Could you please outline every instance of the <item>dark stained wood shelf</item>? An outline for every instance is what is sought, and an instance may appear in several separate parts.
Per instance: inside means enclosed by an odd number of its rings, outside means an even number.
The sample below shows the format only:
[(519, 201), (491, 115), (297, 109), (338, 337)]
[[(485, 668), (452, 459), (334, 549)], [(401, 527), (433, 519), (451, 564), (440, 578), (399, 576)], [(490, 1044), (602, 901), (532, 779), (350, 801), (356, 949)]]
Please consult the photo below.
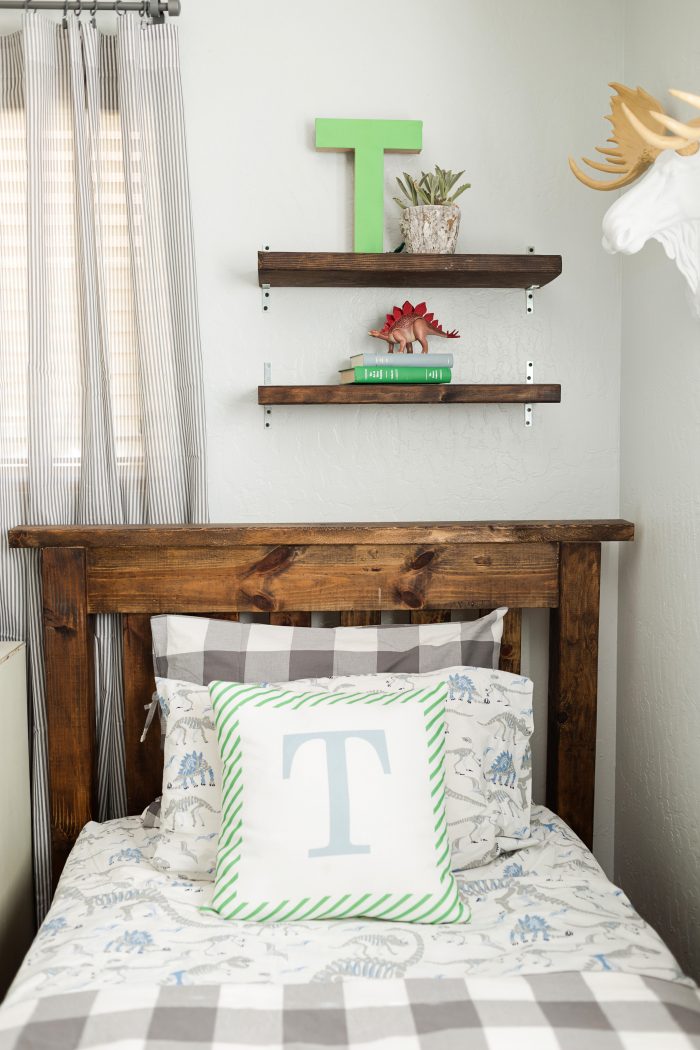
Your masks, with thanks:
[(562, 260), (560, 255), (519, 254), (515, 255), (492, 254), (418, 255), (403, 253), (350, 253), (262, 252), (258, 252), (258, 274), (260, 286), (283, 287), (385, 287), (404, 286), (470, 288), (535, 288), (544, 286), (562, 274)]
[(554, 403), (561, 402), (561, 386), (556, 384), (348, 384), (344, 385), (299, 385), (279, 386), (267, 385), (258, 387), (258, 404), (263, 405), (356, 404), (499, 404)]
[(607, 541), (633, 541), (635, 524), (623, 519), (551, 519), (418, 522), (391, 522), (244, 524), (191, 524), (111, 526), (81, 525), (20, 525), (8, 531), (10, 548), (32, 548), (61, 547), (94, 549), (141, 548), (178, 548), (205, 547), (223, 549), (231, 546), (304, 545), (312, 542), (321, 545), (353, 544), (374, 546), (417, 544), (526, 543), (585, 543)]

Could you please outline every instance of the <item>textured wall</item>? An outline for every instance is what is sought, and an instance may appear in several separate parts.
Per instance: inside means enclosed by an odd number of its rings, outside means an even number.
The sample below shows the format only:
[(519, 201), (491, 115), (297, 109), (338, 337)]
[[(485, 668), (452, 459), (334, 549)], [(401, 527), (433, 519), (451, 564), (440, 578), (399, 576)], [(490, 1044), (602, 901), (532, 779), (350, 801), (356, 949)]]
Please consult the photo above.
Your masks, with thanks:
[[(212, 514), (215, 520), (350, 520), (617, 516), (618, 506), (619, 341), (619, 263), (600, 254), (601, 199), (577, 184), (565, 165), (568, 151), (592, 147), (606, 103), (606, 83), (622, 69), (622, 5), (603, 0), (577, 5), (548, 0), (525, 6), (514, 0), (455, 0), (433, 3), (425, 33), (425, 6), (413, 0), (396, 5), (357, 0), (345, 8), (319, 0), (234, 4), (229, 0), (185, 1), (180, 24), (198, 255), (209, 419)], [(528, 244), (564, 255), (564, 275), (536, 296), (536, 314), (526, 318), (522, 291), (273, 290), (270, 314), (262, 316), (256, 280), (256, 250), (267, 242), (276, 250), (350, 250), (352, 166), (347, 156), (313, 150), (313, 119), (317, 116), (412, 118), (425, 121), (422, 157), (386, 157), (387, 197), (393, 195), (393, 177), (404, 168), (435, 164), (466, 169), (474, 188), (464, 195), (460, 251), (523, 251)], [(365, 332), (405, 298), (426, 298), (444, 324), (461, 329), (454, 380), (521, 381), (528, 356), (535, 361), (536, 379), (563, 383), (563, 405), (537, 407), (534, 428), (527, 432), (521, 407), (311, 407), (274, 409), (268, 433), (253, 392), (270, 360), (274, 382), (330, 382), (349, 353), (377, 348)], [(601, 665), (601, 720), (597, 852), (606, 865), (611, 859), (616, 641), (614, 555), (606, 587)], [(399, 243), (398, 211), (388, 208), (386, 247)], [(540, 727), (546, 662), (532, 666), (538, 680)]]
[[(700, 324), (692, 319), (686, 300), (684, 280), (656, 242), (623, 263), (622, 461), (622, 513), (640, 522), (637, 542), (621, 554), (616, 849), (616, 876), (642, 915), (654, 924), (688, 971), (700, 979), (700, 778), (698, 774), (700, 647), (698, 584), (700, 577), (700, 474), (697, 467), (700, 442)], [(629, 0), (626, 31), (626, 80), (649, 89), (675, 114), (685, 117), (689, 111), (664, 93), (669, 86), (699, 91), (700, 10), (694, 0), (675, 0), (672, 23), (668, 18), (668, 5), (658, 0)]]
[[(601, 200), (575, 182), (566, 165), (567, 152), (593, 148), (607, 101), (606, 82), (622, 71), (623, 0), (590, 0), (586, 5), (547, 0), (525, 6), (517, 0), (438, 0), (428, 10), (416, 0), (399, 5), (358, 0), (347, 6), (318, 0), (235, 3), (230, 0), (184, 0), (180, 28), (207, 388), (212, 518), (233, 521), (581, 517), (618, 515), (620, 264), (599, 252)], [(422, 157), (386, 157), (387, 198), (394, 194), (394, 176), (405, 167), (464, 166), (474, 187), (464, 195), (460, 251), (520, 252), (529, 244), (564, 257), (564, 275), (536, 296), (536, 315), (526, 318), (522, 291), (274, 290), (270, 315), (261, 315), (255, 255), (264, 242), (279, 250), (350, 250), (352, 167), (347, 156), (313, 150), (313, 119), (317, 116), (411, 118), (425, 121)], [(254, 393), (269, 360), (274, 382), (330, 382), (348, 354), (381, 346), (365, 336), (391, 306), (407, 298), (426, 298), (444, 324), (460, 328), (455, 381), (522, 381), (527, 358), (535, 361), (535, 379), (563, 384), (563, 405), (536, 407), (534, 429), (525, 431), (522, 408), (501, 406), (325, 407), (275, 408), (268, 433)], [(601, 651), (599, 760), (596, 852), (609, 869), (612, 857), (616, 672), (616, 552), (606, 554)], [(538, 613), (526, 622), (525, 661), (536, 682), (539, 758), (544, 750), (545, 617)], [(399, 242), (398, 211), (388, 208), (386, 247)], [(1, 31), (19, 24), (20, 14), (1, 14)], [(536, 782), (542, 794), (543, 768), (536, 752)]]

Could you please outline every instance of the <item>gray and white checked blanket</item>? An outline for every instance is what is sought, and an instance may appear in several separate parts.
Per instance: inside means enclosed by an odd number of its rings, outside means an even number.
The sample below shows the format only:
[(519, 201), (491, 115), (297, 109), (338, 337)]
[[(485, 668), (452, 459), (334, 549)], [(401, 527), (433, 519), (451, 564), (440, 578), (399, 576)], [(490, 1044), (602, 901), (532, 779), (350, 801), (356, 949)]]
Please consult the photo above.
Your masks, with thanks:
[(531, 977), (352, 981), (347, 983), (292, 985), (261, 984), (204, 986), (142, 986), (70, 993), (19, 1002), (0, 1009), (0, 1050), (138, 1050), (206, 1050), (316, 1050), (348, 1048), (390, 1050), (687, 1050), (700, 1047), (700, 997), (694, 988), (657, 979), (622, 974), (569, 972)]

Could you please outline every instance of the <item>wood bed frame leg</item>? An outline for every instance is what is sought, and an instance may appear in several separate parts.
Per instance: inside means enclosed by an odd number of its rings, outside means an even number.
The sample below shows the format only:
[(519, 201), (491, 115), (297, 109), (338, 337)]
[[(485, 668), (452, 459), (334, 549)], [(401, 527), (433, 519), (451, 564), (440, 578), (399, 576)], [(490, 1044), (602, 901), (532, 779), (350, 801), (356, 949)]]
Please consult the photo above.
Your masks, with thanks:
[(504, 620), (499, 666), (500, 670), (509, 672), (517, 675), (521, 675), (522, 625), (522, 609), (509, 609)]
[(84, 548), (56, 547), (42, 550), (42, 570), (45, 664), (47, 668), (46, 687), (52, 850), (52, 868), (54, 889), (77, 835), (96, 812), (94, 763), (95, 747), (95, 705), (92, 622), (87, 613), (86, 580), (86, 553)]
[(548, 727), (547, 805), (564, 819), (588, 847), (592, 848), (593, 834), (597, 704), (598, 644), (601, 549), (600, 543), (561, 543), (560, 548), (559, 581), (560, 606), (551, 610)]

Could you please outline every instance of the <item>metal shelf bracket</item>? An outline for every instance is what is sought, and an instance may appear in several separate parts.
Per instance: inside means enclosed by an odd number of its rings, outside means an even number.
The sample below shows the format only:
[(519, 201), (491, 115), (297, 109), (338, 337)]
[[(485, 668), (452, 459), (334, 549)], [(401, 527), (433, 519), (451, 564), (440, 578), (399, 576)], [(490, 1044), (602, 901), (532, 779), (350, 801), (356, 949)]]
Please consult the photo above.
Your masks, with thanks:
[[(526, 314), (530, 315), (534, 313), (534, 291), (538, 289), (540, 285), (532, 285), (526, 289)], [(525, 253), (533, 255), (535, 254), (535, 245), (528, 245)]]
[[(271, 303), (271, 286), (268, 282), (261, 285), (262, 309), (264, 313), (269, 312)], [(270, 247), (269, 244), (265, 244), (261, 247), (263, 251), (270, 251)]]
[[(524, 406), (524, 418), (525, 426), (529, 428), (533, 426), (533, 407), (531, 403), (526, 403)], [(534, 367), (532, 361), (526, 361), (526, 375), (525, 382), (531, 385), (534, 381)]]
[[(271, 429), (271, 420), (272, 410), (270, 406), (264, 406), (264, 429)], [(264, 362), (264, 385), (268, 386), (271, 385), (271, 362)]]
[[(526, 315), (531, 316), (534, 312), (534, 292), (539, 286), (533, 285), (526, 289)], [(533, 424), (533, 405), (527, 402), (524, 406), (524, 423), (527, 428), (531, 428)], [(526, 375), (525, 382), (528, 384), (534, 384), (534, 367), (532, 361), (526, 361)], [(528, 254), (535, 254), (535, 245), (528, 245), (526, 249)]]

